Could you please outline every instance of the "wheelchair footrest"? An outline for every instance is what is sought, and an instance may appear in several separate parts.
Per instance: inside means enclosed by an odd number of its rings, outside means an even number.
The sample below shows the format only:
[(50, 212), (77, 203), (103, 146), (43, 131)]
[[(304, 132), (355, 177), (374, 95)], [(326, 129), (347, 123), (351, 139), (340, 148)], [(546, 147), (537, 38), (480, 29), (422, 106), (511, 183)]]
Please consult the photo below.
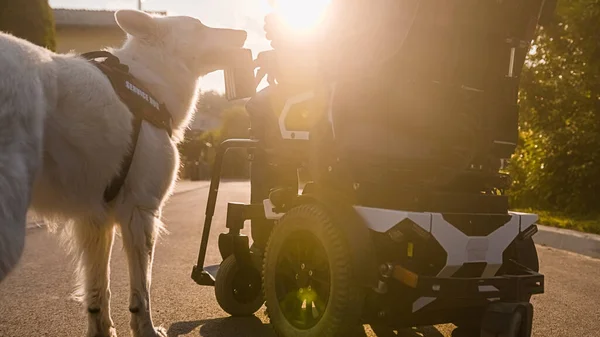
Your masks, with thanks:
[(216, 278), (220, 265), (214, 265), (210, 266), (204, 267), (204, 269), (198, 268), (198, 266), (194, 266), (191, 277), (197, 284), (207, 286), (214, 286)]

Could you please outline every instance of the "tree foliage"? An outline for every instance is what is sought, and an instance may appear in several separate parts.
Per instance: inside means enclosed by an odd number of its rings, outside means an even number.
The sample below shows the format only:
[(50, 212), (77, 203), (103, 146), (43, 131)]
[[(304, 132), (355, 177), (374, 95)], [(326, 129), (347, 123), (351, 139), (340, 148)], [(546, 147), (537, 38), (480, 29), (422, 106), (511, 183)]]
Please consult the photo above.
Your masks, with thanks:
[(54, 18), (52, 10), (47, 0), (0, 0), (0, 31), (7, 32), (13, 35), (27, 40), (35, 44), (49, 49), (54, 51), (56, 47)]
[[(250, 127), (250, 120), (244, 106), (237, 105), (228, 109), (223, 112), (223, 122), (220, 134), (215, 139), (218, 144), (226, 139), (239, 138), (248, 138), (249, 136), (248, 130)], [(224, 161), (223, 168), (223, 175), (226, 177), (244, 178), (249, 177), (249, 169), (248, 154), (246, 150), (242, 149), (230, 149)]]
[(541, 30), (536, 39), (522, 76), (520, 98), (521, 109), (520, 122), (520, 145), (512, 161), (511, 172), (514, 182), (510, 192), (514, 206), (539, 208), (583, 214), (600, 212), (599, 198), (600, 193), (600, 0), (572, 0), (559, 2), (555, 19)]
[[(212, 167), (216, 156), (216, 150), (221, 142), (227, 139), (236, 138), (249, 138), (248, 130), (250, 127), (250, 123), (248, 115), (243, 104), (239, 102), (230, 102), (223, 95), (210, 91), (201, 95), (198, 104), (197, 114), (205, 114), (220, 119), (221, 123), (220, 127), (210, 130), (205, 130), (200, 133), (187, 131), (186, 138), (179, 146), (180, 152), (185, 161), (195, 161), (199, 160), (205, 162)], [(231, 149), (227, 154), (224, 161), (222, 171), (222, 176), (230, 178), (247, 178), (249, 175), (249, 166), (247, 158), (247, 152), (242, 149)]]
[(220, 118), (225, 110), (237, 105), (240, 105), (239, 102), (228, 101), (225, 96), (215, 91), (207, 91), (202, 93), (199, 99), (197, 106), (197, 111), (202, 114), (211, 116), (216, 118)]

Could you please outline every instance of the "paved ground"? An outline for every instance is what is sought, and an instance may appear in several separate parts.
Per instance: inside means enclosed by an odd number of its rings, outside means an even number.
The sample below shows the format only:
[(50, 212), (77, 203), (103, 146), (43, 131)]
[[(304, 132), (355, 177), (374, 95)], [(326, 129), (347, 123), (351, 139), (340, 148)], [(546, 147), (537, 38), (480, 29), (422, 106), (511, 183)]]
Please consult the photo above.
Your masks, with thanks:
[[(187, 180), (182, 180), (177, 183), (174, 193), (180, 193), (204, 187), (209, 185), (209, 182), (201, 181), (203, 182), (198, 182)], [(35, 212), (31, 211), (27, 215), (27, 228), (31, 229), (32, 228), (37, 228), (45, 226), (42, 218), (38, 216)]]
[[(207, 192), (207, 183), (194, 183), (195, 190), (188, 185), (173, 197), (165, 213), (165, 220), (171, 233), (160, 240), (157, 249), (153, 280), (153, 314), (156, 324), (162, 324), (168, 329), (170, 337), (181, 336), (238, 337), (273, 336), (262, 312), (254, 319), (231, 319), (217, 306), (212, 289), (198, 286), (190, 279), (189, 274), (196, 258)], [(43, 229), (33, 229), (28, 232), (26, 252), (19, 267), (0, 287), (0, 337), (67, 336), (85, 336), (85, 315), (79, 304), (69, 299), (72, 282), (72, 268), (56, 240)], [(600, 261), (578, 255), (539, 246), (542, 269), (547, 278), (547, 293), (534, 299), (536, 310), (534, 337), (600, 337)], [(124, 254), (117, 239), (112, 264), (112, 313), (120, 336), (128, 336), (127, 273)], [(248, 200), (249, 193), (247, 183), (232, 182), (222, 185), (222, 192), (215, 220), (216, 227), (212, 234), (214, 240), (223, 227), (225, 200), (244, 202)], [(410, 333), (405, 336), (447, 337), (454, 326), (447, 325), (422, 330), (423, 334)], [(208, 263), (219, 263), (215, 239), (209, 251)], [(367, 336), (375, 336), (367, 327)]]

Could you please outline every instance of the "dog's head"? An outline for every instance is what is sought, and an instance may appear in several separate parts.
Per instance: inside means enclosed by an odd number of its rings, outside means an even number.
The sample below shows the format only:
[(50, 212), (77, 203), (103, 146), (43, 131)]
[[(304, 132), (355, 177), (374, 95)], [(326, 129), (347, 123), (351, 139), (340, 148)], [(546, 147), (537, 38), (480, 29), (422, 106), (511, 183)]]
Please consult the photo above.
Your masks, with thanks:
[(200, 76), (219, 69), (223, 68), (222, 60), (226, 58), (228, 54), (243, 47), (247, 36), (247, 32), (240, 30), (213, 28), (204, 25), (200, 20), (186, 16), (174, 16), (156, 17), (140, 11), (132, 10), (118, 10), (115, 15), (116, 21), (123, 31), (130, 35), (132, 39), (152, 47), (159, 48), (165, 56), (174, 58), (184, 63), (189, 70)]

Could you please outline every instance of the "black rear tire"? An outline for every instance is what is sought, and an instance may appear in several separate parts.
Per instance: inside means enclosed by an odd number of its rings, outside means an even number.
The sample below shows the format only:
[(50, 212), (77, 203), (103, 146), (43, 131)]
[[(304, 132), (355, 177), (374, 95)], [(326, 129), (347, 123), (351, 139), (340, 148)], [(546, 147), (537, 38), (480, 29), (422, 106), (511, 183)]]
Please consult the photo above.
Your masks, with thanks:
[(353, 282), (350, 257), (350, 248), (344, 238), (341, 227), (335, 224), (323, 208), (315, 204), (304, 204), (291, 209), (274, 228), (268, 243), (264, 261), (263, 274), (263, 282), (267, 311), (276, 334), (287, 337), (320, 337), (349, 336), (361, 324), (360, 320), (364, 303), (364, 289)]
[(218, 271), (215, 282), (215, 293), (216, 299), (220, 307), (226, 312), (232, 316), (237, 317), (250, 316), (260, 309), (264, 302), (264, 299), (261, 290), (261, 283), (260, 272), (254, 268), (250, 267), (242, 267), (238, 264), (234, 255), (230, 255), (222, 263)]

